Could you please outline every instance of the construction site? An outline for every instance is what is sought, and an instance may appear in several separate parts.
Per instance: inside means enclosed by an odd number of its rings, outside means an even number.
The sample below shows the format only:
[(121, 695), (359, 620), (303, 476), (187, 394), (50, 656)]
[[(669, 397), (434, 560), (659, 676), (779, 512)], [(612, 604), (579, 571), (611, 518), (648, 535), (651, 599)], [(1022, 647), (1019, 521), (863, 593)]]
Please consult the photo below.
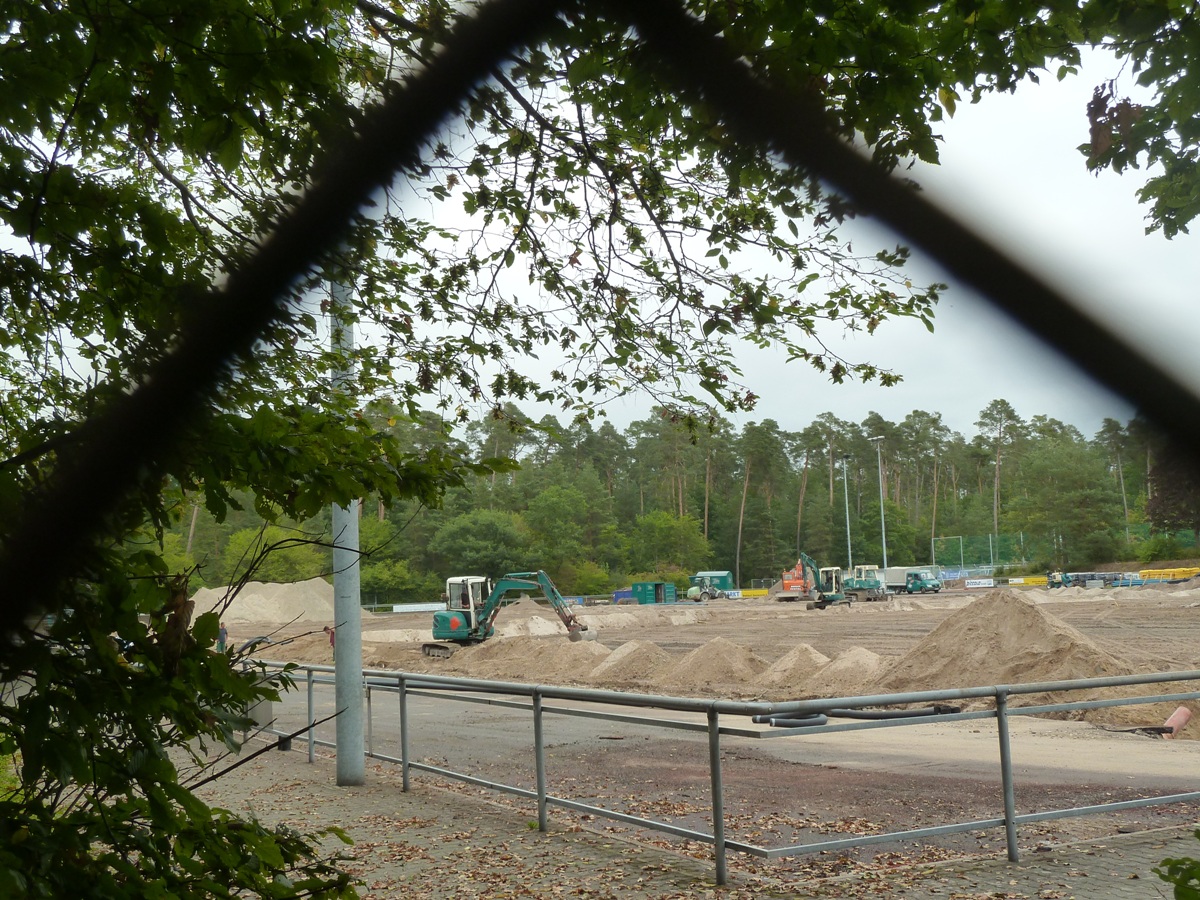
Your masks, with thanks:
[[(550, 605), (527, 596), (499, 610), (491, 639), (460, 648), (448, 659), (430, 659), (421, 650), (431, 638), (432, 612), (361, 613), (362, 663), (365, 668), (525, 682), (585, 686), (679, 696), (701, 696), (774, 701), (1039, 682), (1200, 668), (1200, 578), (1180, 583), (1109, 589), (946, 590), (937, 594), (891, 595), (886, 600), (838, 605), (816, 610), (763, 597), (658, 604), (581, 607), (574, 615), (597, 639), (573, 643)], [(331, 663), (332, 651), (324, 626), (334, 624), (332, 586), (319, 579), (292, 585), (248, 585), (223, 611), (233, 647), (253, 638), (267, 638), (257, 653), (265, 658), (308, 663)], [(1097, 724), (1160, 726), (1176, 708), (1144, 706), (1094, 709), (1085, 715)], [(197, 613), (212, 609), (224, 593), (204, 590), (195, 597)], [(1200, 705), (1190, 723), (1178, 730), (1180, 739), (1200, 737)]]
[[(490, 638), (461, 644), (446, 658), (429, 657), (422, 649), (434, 634), (433, 620), (454, 610), (361, 614), (362, 666), (371, 673), (399, 672), (656, 695), (775, 702), (1046, 682), (1200, 669), (1200, 579), (1127, 588), (946, 589), (818, 608), (761, 597), (577, 607), (565, 617), (543, 598), (522, 597), (498, 610)], [(984, 720), (809, 737), (724, 742), (725, 831), (728, 839), (779, 846), (989, 819), (1002, 806), (994, 724)], [(1193, 790), (1200, 730), (1200, 703), (1169, 701), (1011, 718), (1020, 810), (1083, 807)], [(1063, 876), (1012, 872), (1039, 889), (1034, 893), (995, 893), (996, 885), (1019, 883), (1004, 873), (1004, 831), (986, 829), (914, 841), (895, 841), (767, 861), (736, 853), (730, 857), (729, 882), (753, 896), (1123, 896), (1129, 878), (1147, 878), (1159, 852), (1149, 847), (1149, 862), (1100, 889), (1100, 870), (1075, 856)], [(564, 716), (547, 724), (546, 762), (551, 791), (625, 813), (708, 829), (704, 739)], [(413, 760), (528, 789), (534, 786), (528, 722), (504, 704), (464, 705), (429, 701), (413, 710)], [(232, 647), (256, 640), (258, 658), (328, 666), (335, 661), (325, 626), (335, 623), (331, 585), (316, 580), (292, 585), (249, 585), (223, 609)], [(554, 816), (555, 841), (598, 841), (614, 855), (606, 870), (628, 896), (640, 896), (630, 853), (664, 852), (663, 871), (692, 879), (677, 896), (692, 896), (711, 875), (712, 847), (561, 809)], [(1115, 835), (1188, 836), (1198, 818), (1194, 801), (1022, 825), (1020, 843), (1030, 861)], [(401, 805), (423, 823), (441, 822), (459, 800), (504, 806), (519, 826), (534, 814), (530, 804), (470, 785), (423, 774)], [(248, 809), (285, 821), (305, 822), (311, 817), (302, 777), (269, 773), (307, 767), (295, 752), (243, 781)], [(373, 896), (452, 896), (429, 888), (426, 856), (408, 857), (401, 868), (369, 850), (357, 857)], [(416, 853), (422, 831), (381, 832), (368, 810), (373, 792), (347, 799), (344, 823), (371, 847)], [(974, 883), (983, 893), (954, 894), (943, 873), (915, 893), (913, 879), (933, 865), (991, 859), (1002, 866)], [(395, 754), (394, 700), (376, 699), (372, 751)], [(302, 690), (277, 709), (285, 731), (305, 722)], [(1148, 691), (1126, 686), (1084, 690), (1070, 700), (1111, 700)], [(1012, 696), (1013, 707), (1064, 701), (1057, 692)], [(521, 856), (509, 887), (539, 882), (527, 859)], [(384, 765), (371, 773), (371, 784), (397, 787), (398, 767)], [(205, 612), (224, 595), (215, 590), (196, 595), (196, 613)], [(1149, 691), (1195, 692), (1200, 683), (1182, 682)], [(612, 897), (611, 887), (579, 877), (580, 885)], [(570, 640), (568, 622), (591, 633), (592, 640)], [(332, 748), (332, 722), (317, 730), (324, 747)], [(317, 717), (333, 712), (332, 694), (318, 704)], [(963, 710), (986, 709), (991, 699), (961, 703)], [(428, 853), (437, 858), (439, 842), (431, 836)], [(492, 839), (508, 848), (517, 834)]]

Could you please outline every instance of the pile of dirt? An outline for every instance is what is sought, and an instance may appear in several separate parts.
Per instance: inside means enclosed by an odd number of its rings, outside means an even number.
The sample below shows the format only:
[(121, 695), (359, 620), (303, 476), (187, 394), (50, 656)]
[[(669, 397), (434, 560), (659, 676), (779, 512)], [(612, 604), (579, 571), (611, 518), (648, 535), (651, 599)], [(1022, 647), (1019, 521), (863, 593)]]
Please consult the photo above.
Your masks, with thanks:
[(790, 650), (760, 675), (757, 681), (767, 699), (791, 699), (803, 692), (810, 679), (832, 660), (806, 643), (802, 643)]
[[(310, 622), (332, 623), (334, 619), (334, 602), (332, 585), (320, 577), (296, 583), (270, 583), (248, 582), (229, 602), (228, 608), (221, 612), (222, 619), (228, 624)], [(220, 611), (231, 589), (226, 587), (199, 590), (193, 597), (195, 615), (215, 610)], [(364, 610), (364, 616), (372, 615)]]
[(657, 681), (664, 688), (679, 688), (689, 691), (702, 687), (714, 686), (723, 689), (731, 685), (752, 685), (769, 666), (768, 662), (747, 649), (724, 638), (718, 637), (688, 653)]
[(815, 673), (806, 684), (804, 694), (827, 697), (847, 697), (865, 694), (867, 686), (883, 672), (891, 660), (862, 647), (850, 647), (835, 657)]
[(544, 641), (528, 636), (494, 638), (480, 644), (457, 650), (449, 661), (448, 667), (461, 674), (478, 678), (532, 682), (543, 680), (549, 683), (579, 683), (587, 681), (593, 670), (608, 657), (611, 651), (597, 641)]
[(516, 618), (520, 617), (525, 618), (536, 615), (538, 616), (553, 615), (553, 608), (547, 603), (543, 604), (526, 594), (522, 594), (518, 600), (503, 606), (500, 612), (500, 616)]
[[(1062, 681), (1136, 674), (1136, 667), (1104, 649), (1077, 630), (1040, 608), (1035, 602), (1012, 590), (995, 590), (950, 616), (868, 687), (868, 693), (893, 693), (961, 687)], [(1113, 726), (1144, 727), (1161, 725), (1178, 706), (1173, 702), (1100, 708), (1054, 715)], [(1148, 689), (1133, 685), (1077, 691), (1017, 695), (1012, 698), (1012, 706), (1116, 699), (1145, 695)], [(966, 703), (968, 707), (991, 707), (991, 699)], [(1196, 684), (1180, 683), (1178, 690), (1197, 690)], [(1200, 704), (1186, 703), (1194, 715), (1200, 715)]]
[(1048, 613), (1016, 591), (1006, 589), (989, 592), (947, 618), (872, 684), (872, 692), (891, 693), (941, 689), (956, 686), (981, 686), (1063, 680), (1129, 674), (1132, 668), (1072, 627)]
[(591, 680), (597, 684), (606, 684), (618, 687), (629, 685), (644, 685), (652, 683), (672, 665), (673, 657), (653, 642), (635, 640), (624, 643), (617, 648), (591, 672)]

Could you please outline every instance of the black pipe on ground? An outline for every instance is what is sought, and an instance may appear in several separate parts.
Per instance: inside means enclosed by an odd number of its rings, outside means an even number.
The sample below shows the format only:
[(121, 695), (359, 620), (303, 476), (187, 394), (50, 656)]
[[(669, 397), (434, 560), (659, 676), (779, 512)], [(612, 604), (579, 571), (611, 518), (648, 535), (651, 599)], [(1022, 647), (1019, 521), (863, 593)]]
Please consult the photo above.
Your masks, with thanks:
[(935, 705), (931, 707), (897, 710), (831, 709), (826, 712), (829, 717), (869, 720), (877, 720), (922, 717), (957, 713), (961, 711), (960, 707), (944, 705)]
[(827, 716), (823, 714), (812, 714), (796, 718), (789, 718), (761, 715), (753, 715), (753, 722), (761, 724), (769, 724), (775, 727), (781, 727), (788, 728), (817, 726), (827, 724), (828, 720)]
[(816, 713), (794, 717), (763, 715), (754, 715), (751, 720), (756, 723), (788, 728), (814, 726), (827, 724), (829, 718), (842, 718), (862, 720), (879, 720), (913, 718), (950, 714), (960, 712), (962, 708), (954, 706), (936, 704), (930, 707), (898, 710), (830, 709), (822, 713)]

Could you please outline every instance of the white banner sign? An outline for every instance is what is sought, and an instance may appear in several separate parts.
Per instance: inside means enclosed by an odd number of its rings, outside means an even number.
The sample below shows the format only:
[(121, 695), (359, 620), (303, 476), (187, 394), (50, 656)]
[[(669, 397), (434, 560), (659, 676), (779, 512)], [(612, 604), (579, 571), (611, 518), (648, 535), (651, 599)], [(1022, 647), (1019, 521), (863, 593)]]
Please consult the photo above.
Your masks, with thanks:
[(994, 587), (994, 578), (978, 578), (976, 579), (966, 579), (965, 585), (967, 589), (974, 588), (989, 588)]
[(1025, 584), (1025, 578), (1021, 577), (1013, 577), (1008, 579), (1008, 584)]

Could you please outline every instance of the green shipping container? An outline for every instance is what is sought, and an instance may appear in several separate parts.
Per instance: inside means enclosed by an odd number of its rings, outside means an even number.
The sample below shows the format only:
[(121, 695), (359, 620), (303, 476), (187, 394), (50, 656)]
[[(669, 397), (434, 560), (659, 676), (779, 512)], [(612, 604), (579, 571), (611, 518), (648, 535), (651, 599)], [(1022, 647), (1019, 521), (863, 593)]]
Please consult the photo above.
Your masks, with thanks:
[(674, 584), (662, 582), (639, 582), (632, 585), (633, 599), (639, 604), (670, 603), (676, 602), (676, 588)]

